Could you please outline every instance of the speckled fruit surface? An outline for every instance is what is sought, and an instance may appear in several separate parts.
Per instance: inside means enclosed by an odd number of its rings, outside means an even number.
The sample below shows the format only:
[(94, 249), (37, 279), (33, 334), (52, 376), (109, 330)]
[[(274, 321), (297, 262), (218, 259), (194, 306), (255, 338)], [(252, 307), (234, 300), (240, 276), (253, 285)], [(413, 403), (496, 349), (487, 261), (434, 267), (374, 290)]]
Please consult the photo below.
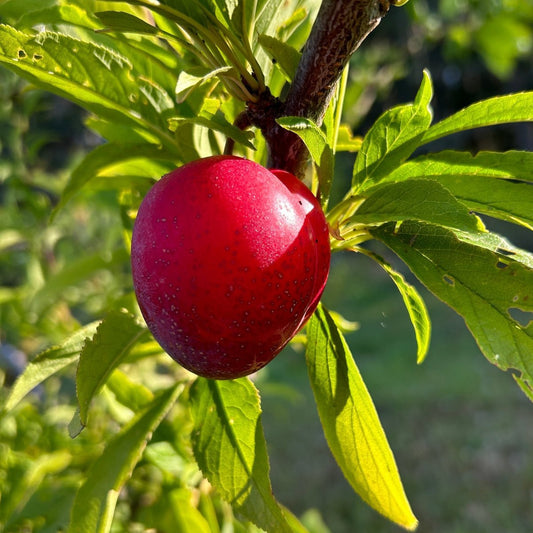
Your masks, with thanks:
[(138, 302), (149, 329), (167, 353), (188, 370), (207, 378), (226, 379), (244, 376), (256, 371), (272, 360), (305, 323), (315, 309), (326, 284), (330, 262), (329, 232), (324, 215), (315, 197), (296, 177), (284, 171), (271, 171), (252, 161), (232, 156), (213, 156), (186, 164), (163, 177), (150, 190), (141, 204), (134, 227), (132, 243), (132, 268), (134, 287)]

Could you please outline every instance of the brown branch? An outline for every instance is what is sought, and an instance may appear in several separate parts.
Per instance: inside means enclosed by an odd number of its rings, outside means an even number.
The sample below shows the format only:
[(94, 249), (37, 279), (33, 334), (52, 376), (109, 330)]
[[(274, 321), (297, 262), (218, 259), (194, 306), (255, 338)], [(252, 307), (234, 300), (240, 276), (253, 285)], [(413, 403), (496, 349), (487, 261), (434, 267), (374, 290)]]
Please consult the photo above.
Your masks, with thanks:
[(271, 116), (260, 125), (256, 121), (253, 110), (249, 110), (252, 122), (261, 128), (269, 147), (269, 167), (287, 170), (300, 177), (304, 174), (308, 156), (306, 148), (296, 135), (278, 126), (274, 120), (280, 116), (300, 116), (307, 117), (321, 124), (326, 110), (337, 83), (350, 57), (366, 37), (378, 24), (388, 11), (390, 4), (390, 0), (323, 0), (302, 55), (295, 77), (284, 103), (273, 102), (271, 97), (270, 111), (275, 111), (275, 116)]

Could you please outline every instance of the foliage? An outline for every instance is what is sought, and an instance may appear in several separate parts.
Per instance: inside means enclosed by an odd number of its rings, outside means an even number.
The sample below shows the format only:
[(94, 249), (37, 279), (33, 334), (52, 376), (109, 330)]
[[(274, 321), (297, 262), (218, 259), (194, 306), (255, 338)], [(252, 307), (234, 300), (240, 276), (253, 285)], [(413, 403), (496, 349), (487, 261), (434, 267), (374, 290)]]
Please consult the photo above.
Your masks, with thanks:
[[(73, 171), (56, 182), (29, 171), (15, 132), (9, 138), (9, 163), (2, 168), (4, 220), (0, 244), (20, 266), (0, 293), (2, 321), (15, 331), (21, 323), (26, 329), (9, 341), (37, 354), (27, 365), (11, 387), (2, 391), (1, 523), (6, 530), (21, 530), (30, 523), (34, 531), (109, 531), (136, 524), (165, 531), (220, 531), (231, 525), (238, 531), (307, 531), (306, 527), (272, 495), (259, 394), (252, 380), (213, 381), (197, 378), (169, 361), (149, 335), (133, 297), (128, 267), (131, 229), (138, 205), (153, 180), (180, 164), (222, 151), (233, 143), (235, 152), (266, 164), (268, 148), (259, 128), (241, 130), (237, 125), (245, 106), (258, 104), (266, 91), (278, 98), (292, 78), (318, 6), (315, 1), (125, 0), (120, 2), (52, 0), (25, 2), (6, 0), (0, 4), (0, 63), (32, 85), (70, 100), (89, 112), (85, 125), (105, 141), (76, 162)], [(428, 354), (431, 330), (428, 310), (415, 285), (368, 244), (376, 240), (400, 258), (421, 283), (462, 316), (487, 359), (504, 370), (510, 369), (524, 393), (533, 399), (533, 297), (533, 256), (485, 227), (485, 217), (494, 217), (532, 230), (532, 153), (522, 151), (466, 153), (453, 151), (430, 152), (432, 142), (469, 129), (533, 120), (533, 92), (511, 94), (477, 102), (433, 124), (431, 76), (425, 71), (413, 102), (392, 107), (380, 116), (361, 140), (342, 121), (342, 108), (349, 78), (347, 70), (321, 126), (303, 117), (279, 117), (278, 124), (302, 137), (315, 164), (310, 186), (319, 194), (330, 225), (332, 250), (362, 253), (376, 261), (398, 287), (416, 334), (418, 363)], [(355, 491), (372, 507), (401, 526), (414, 530), (417, 522), (406, 497), (394, 459), (371, 398), (344, 339), (343, 320), (321, 305), (298, 340), (306, 343), (306, 362), (321, 422), (333, 456)], [(336, 155), (343, 150), (357, 153), (348, 191), (339, 202), (330, 201)], [(504, 75), (517, 56), (499, 59), (485, 47), (492, 68)], [(84, 231), (99, 231), (99, 248), (87, 250)], [(40, 199), (29, 214), (16, 208), (37, 193)], [(148, 477), (149, 494), (136, 494), (136, 481)], [(6, 78), (14, 95), (21, 95), (18, 78)], [(68, 212), (75, 213), (79, 230), (72, 236)], [(73, 441), (56, 428), (68, 421)], [(85, 251), (75, 262), (67, 260), (72, 249)], [(45, 421), (40, 434), (34, 434), (37, 419)], [(2, 373), (9, 383), (14, 373)], [(23, 338), (38, 339), (24, 346)]]

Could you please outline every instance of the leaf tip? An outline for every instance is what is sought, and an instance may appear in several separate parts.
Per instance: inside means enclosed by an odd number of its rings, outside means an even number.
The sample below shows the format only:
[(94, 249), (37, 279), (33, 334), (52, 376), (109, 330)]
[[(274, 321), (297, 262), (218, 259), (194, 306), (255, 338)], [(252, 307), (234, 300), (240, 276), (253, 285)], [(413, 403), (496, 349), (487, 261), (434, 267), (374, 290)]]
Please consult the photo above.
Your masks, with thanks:
[(413, 515), (411, 521), (403, 526), (407, 531), (414, 531), (418, 528), (419, 522), (417, 518)]

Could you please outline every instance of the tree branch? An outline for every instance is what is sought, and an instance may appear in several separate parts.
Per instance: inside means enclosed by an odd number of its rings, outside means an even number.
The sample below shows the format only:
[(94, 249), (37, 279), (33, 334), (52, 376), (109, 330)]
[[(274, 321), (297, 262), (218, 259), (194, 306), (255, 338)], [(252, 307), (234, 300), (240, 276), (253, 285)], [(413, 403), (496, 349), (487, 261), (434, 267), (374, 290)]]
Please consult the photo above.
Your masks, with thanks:
[(301, 116), (310, 118), (320, 125), (339, 79), (350, 57), (366, 37), (379, 23), (389, 10), (390, 0), (323, 0), (302, 55), (295, 77), (284, 103), (272, 104), (270, 108), (276, 110), (276, 116), (272, 117), (267, 123), (257, 124), (261, 128), (269, 147), (269, 167), (287, 170), (300, 177), (304, 174), (308, 156), (305, 146), (295, 134), (283, 129), (275, 123), (275, 118), (282, 116)]

